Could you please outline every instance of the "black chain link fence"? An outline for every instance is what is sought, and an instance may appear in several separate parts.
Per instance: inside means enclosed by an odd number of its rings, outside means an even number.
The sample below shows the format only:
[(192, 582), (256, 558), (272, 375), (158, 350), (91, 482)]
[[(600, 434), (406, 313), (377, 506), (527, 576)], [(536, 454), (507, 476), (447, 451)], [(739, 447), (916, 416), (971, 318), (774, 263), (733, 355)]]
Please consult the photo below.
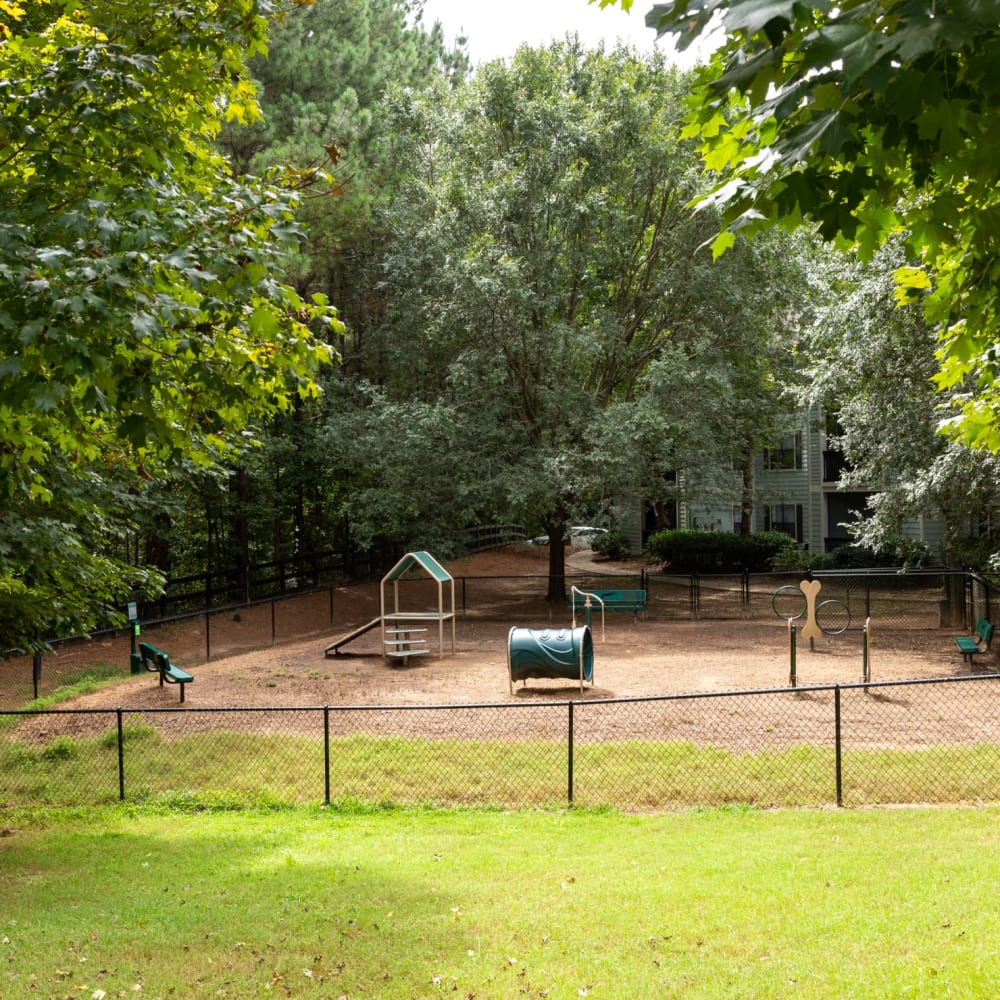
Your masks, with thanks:
[(190, 805), (361, 802), (372, 803), (424, 803), (512, 808), (564, 806), (650, 811), (739, 803), (763, 807), (1000, 801), (1000, 674), (949, 679), (666, 696), (655, 698), (419, 707), (179, 708), (0, 712), (0, 805), (75, 805), (122, 801)]
[[(217, 659), (355, 626), (379, 615), (379, 582), (341, 586), (142, 623), (143, 636), (161, 648), (168, 648), (175, 662), (187, 668)], [(822, 585), (821, 601), (837, 601), (848, 611), (850, 630), (860, 630), (868, 616), (878, 620), (880, 632), (947, 628), (971, 633), (979, 617), (991, 617), (992, 586), (974, 575), (957, 572), (896, 573), (888, 572), (816, 573)], [(566, 589), (646, 589), (648, 600), (644, 617), (650, 620), (775, 620), (795, 601), (776, 607), (775, 594), (782, 588), (798, 589), (803, 573), (669, 576), (642, 572), (630, 574), (576, 574), (565, 576)], [(17, 708), (77, 680), (82, 675), (111, 676), (129, 671), (130, 631), (121, 628), (80, 640), (53, 640), (54, 651), (35, 663), (30, 655), (12, 655), (0, 660), (0, 709)], [(548, 576), (456, 577), (455, 586), (457, 615), (472, 620), (565, 622), (570, 606), (545, 601)], [(435, 598), (433, 582), (418, 580), (399, 583), (407, 601), (431, 601)], [(843, 625), (842, 614), (831, 624)]]

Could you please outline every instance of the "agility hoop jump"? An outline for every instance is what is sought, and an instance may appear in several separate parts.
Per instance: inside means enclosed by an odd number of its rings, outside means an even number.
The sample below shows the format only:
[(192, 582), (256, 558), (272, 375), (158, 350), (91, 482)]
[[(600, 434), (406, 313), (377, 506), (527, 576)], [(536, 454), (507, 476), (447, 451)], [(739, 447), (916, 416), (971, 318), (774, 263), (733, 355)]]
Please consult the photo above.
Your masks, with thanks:
[[(790, 686), (795, 687), (797, 683), (796, 663), (797, 641), (797, 627), (795, 623), (806, 619), (802, 629), (802, 636), (809, 639), (811, 651), (815, 649), (815, 639), (824, 636), (833, 636), (842, 634), (849, 629), (851, 622), (850, 609), (841, 601), (832, 598), (821, 602), (817, 600), (823, 584), (817, 580), (807, 579), (796, 585), (787, 585), (777, 588), (772, 597), (772, 607), (776, 615), (787, 622), (789, 634)], [(865, 624), (862, 635), (863, 649), (863, 679), (866, 683), (869, 678), (870, 622), (869, 618)]]

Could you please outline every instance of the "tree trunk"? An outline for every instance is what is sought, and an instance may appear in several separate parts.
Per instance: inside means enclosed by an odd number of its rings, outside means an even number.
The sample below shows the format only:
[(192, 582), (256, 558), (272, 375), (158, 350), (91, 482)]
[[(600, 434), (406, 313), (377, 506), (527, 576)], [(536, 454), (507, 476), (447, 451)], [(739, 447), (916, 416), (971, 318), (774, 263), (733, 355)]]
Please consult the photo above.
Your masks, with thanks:
[(550, 602), (565, 602), (567, 593), (565, 578), (566, 568), (565, 545), (565, 537), (567, 522), (564, 516), (556, 520), (547, 521), (544, 525), (549, 539), (549, 573), (546, 600)]
[(236, 497), (236, 511), (233, 524), (238, 562), (237, 570), (240, 599), (247, 604), (250, 599), (250, 579), (249, 526), (246, 514), (247, 505), (249, 498), (249, 484), (246, 469), (238, 468), (234, 482)]
[(169, 514), (160, 512), (156, 515), (152, 531), (145, 538), (145, 553), (143, 561), (146, 565), (153, 566), (169, 578), (171, 570), (170, 536), (171, 524), (171, 518)]
[[(162, 512), (156, 515), (152, 529), (145, 539), (144, 563), (158, 569), (168, 581), (172, 570), (170, 542), (171, 516)], [(169, 612), (169, 606), (163, 594), (159, 606), (159, 615), (164, 618)], [(156, 605), (143, 603), (142, 617), (150, 616), (154, 613)]]
[(740, 536), (748, 536), (752, 531), (753, 496), (754, 478), (754, 452), (748, 448), (743, 457), (740, 520)]

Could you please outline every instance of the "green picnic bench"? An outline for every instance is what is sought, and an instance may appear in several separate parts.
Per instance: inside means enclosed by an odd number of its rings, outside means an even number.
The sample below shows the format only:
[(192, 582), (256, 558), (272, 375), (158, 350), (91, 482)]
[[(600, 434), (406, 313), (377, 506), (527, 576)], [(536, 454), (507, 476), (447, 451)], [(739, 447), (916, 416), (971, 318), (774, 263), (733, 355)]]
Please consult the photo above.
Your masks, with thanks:
[(986, 618), (980, 618), (977, 624), (975, 633), (972, 637), (962, 636), (954, 637), (954, 641), (962, 655), (963, 659), (967, 660), (971, 666), (974, 655), (984, 655), (989, 653), (994, 626)]
[(591, 608), (599, 608), (603, 605), (604, 610), (623, 610), (632, 611), (635, 618), (639, 618), (645, 610), (647, 599), (647, 591), (643, 589), (615, 589), (609, 590), (574, 591), (571, 596), (571, 600), (568, 606), (570, 610), (577, 612), (585, 610), (588, 596), (598, 598), (600, 602), (591, 601)]
[(158, 673), (160, 686), (165, 682), (180, 685), (180, 703), (185, 702), (185, 684), (194, 682), (194, 677), (171, 662), (168, 654), (146, 642), (139, 642), (139, 652), (143, 665), (147, 671)]

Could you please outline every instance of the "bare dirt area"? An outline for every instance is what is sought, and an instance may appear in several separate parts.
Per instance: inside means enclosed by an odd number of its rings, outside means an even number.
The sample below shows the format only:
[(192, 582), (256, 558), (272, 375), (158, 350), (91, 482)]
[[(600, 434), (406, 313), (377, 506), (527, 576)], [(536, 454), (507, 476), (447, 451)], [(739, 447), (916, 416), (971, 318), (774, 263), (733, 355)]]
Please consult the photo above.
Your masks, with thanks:
[[(324, 653), (326, 641), (298, 642), (216, 661), (192, 669), (197, 681), (186, 689), (189, 706), (366, 704), (372, 705), (463, 704), (551, 697), (581, 697), (578, 684), (572, 679), (533, 679), (510, 687), (507, 664), (509, 624), (460, 620), (456, 624), (455, 653), (451, 653), (450, 626), (446, 623), (443, 655), (439, 655), (437, 634), (432, 635), (429, 654), (398, 661), (384, 661), (376, 629), (329, 658)], [(584, 685), (583, 698), (610, 698), (786, 686), (789, 682), (790, 658), (788, 630), (780, 624), (693, 622), (633, 622), (630, 615), (609, 612), (604, 630), (595, 622), (593, 684)], [(946, 638), (939, 633), (912, 633), (875, 638), (871, 660), (874, 680), (958, 675), (969, 670), (945, 648)], [(800, 641), (796, 661), (797, 685), (860, 682), (863, 657), (858, 633), (818, 640), (813, 651)], [(176, 688), (156, 689), (154, 676), (146, 674), (84, 700), (87, 704), (146, 705), (176, 702)], [(523, 623), (527, 628), (560, 628), (545, 621)]]
[[(632, 698), (676, 694), (788, 688), (790, 681), (789, 633), (785, 623), (634, 620), (629, 612), (607, 612), (603, 629), (598, 616), (593, 619), (593, 683), (582, 688), (575, 679), (534, 679), (510, 685), (507, 662), (510, 627), (559, 630), (570, 627), (570, 613), (540, 611), (535, 620), (497, 621), (459, 615), (455, 622), (455, 650), (451, 651), (451, 622), (445, 624), (444, 653), (439, 652), (437, 622), (430, 627), (429, 654), (396, 661), (383, 659), (377, 627), (345, 646), (338, 656), (324, 652), (333, 641), (371, 617), (371, 594), (358, 607), (354, 620), (329, 633), (188, 667), (196, 681), (187, 687), (185, 706), (180, 706), (176, 686), (158, 686), (154, 674), (132, 676), (72, 703), (71, 708), (173, 708), (349, 706), (430, 706)], [(872, 681), (963, 676), (972, 671), (958, 654), (950, 635), (943, 630), (880, 632), (873, 627), (870, 666)], [(862, 681), (862, 639), (856, 630), (797, 644), (796, 677), (798, 688), (828, 684), (850, 684)], [(545, 575), (547, 550), (519, 546), (462, 560), (448, 568), (458, 577)], [(600, 573), (601, 567), (588, 551), (571, 554), (570, 565)], [(995, 670), (992, 661), (975, 666), (980, 673)], [(73, 728), (86, 728), (87, 716), (78, 716)], [(615, 565), (606, 570), (621, 573), (630, 567)], [(995, 698), (994, 686), (983, 697)]]

